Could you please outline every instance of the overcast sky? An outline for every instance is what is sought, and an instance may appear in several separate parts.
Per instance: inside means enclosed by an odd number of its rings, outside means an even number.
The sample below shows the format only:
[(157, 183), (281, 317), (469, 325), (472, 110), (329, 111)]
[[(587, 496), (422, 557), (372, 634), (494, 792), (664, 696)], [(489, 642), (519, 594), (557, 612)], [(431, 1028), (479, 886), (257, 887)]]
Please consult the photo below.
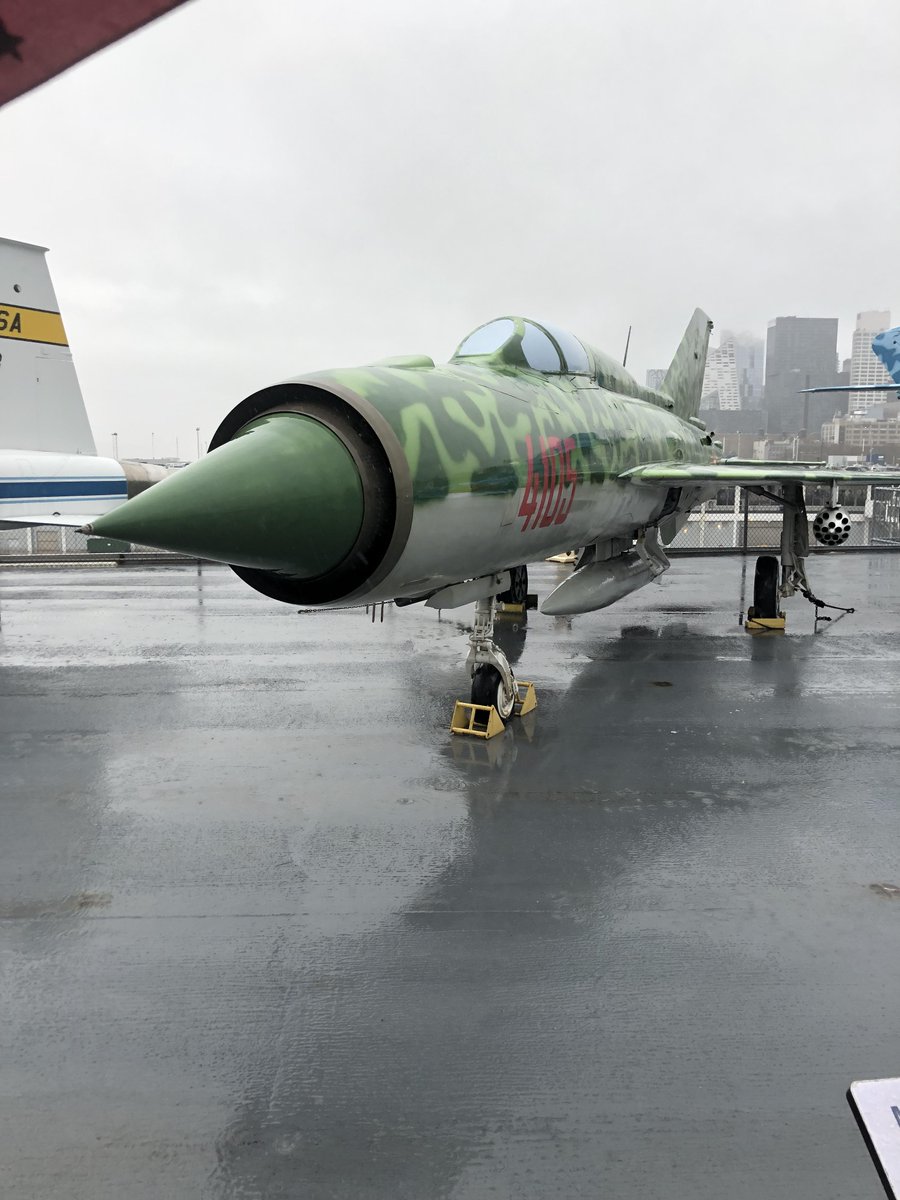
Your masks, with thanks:
[(889, 307), (900, 322), (896, 48), (900, 23), (898, 0), (751, 0), (561, 0), (457, 0), (440, 8), (414, 0), (302, 2), (196, 0), (0, 110), (4, 179), (0, 235), (45, 244), (100, 453), (109, 453), (117, 429), (120, 455), (159, 453), (194, 456), (196, 426), (206, 441), (232, 404), (263, 385), (306, 371), (417, 351), (445, 361), (466, 331), (497, 314), (516, 312), (555, 322), (619, 357), (634, 325), (629, 366), (641, 381), (646, 367), (667, 365), (695, 305), (705, 307), (718, 327), (764, 332), (775, 315), (839, 316), (845, 355), (857, 310)]

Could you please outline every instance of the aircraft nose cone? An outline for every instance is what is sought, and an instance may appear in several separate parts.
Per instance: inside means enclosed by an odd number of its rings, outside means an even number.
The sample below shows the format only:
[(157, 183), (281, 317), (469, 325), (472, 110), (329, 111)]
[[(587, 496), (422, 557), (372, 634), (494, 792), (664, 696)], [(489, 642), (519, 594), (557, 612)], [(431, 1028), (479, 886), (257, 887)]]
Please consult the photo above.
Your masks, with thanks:
[(323, 424), (301, 413), (280, 412), (259, 417), (241, 430), (233, 440), (90, 524), (88, 532), (246, 567), (284, 572), (297, 579), (311, 579), (330, 571), (346, 557), (354, 546), (364, 515), (363, 488), (355, 462), (341, 439)]

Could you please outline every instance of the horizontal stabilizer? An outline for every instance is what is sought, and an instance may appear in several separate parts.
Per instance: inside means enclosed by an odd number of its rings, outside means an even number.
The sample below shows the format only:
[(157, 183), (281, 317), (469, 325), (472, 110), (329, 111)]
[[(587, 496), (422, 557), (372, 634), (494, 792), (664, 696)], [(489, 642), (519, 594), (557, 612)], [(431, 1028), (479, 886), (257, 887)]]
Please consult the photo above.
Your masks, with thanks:
[(762, 486), (792, 483), (817, 484), (900, 485), (900, 470), (884, 471), (850, 470), (818, 466), (788, 465), (760, 460), (755, 466), (724, 462), (703, 464), (656, 463), (635, 468), (618, 476), (620, 480), (659, 487), (672, 487), (712, 485), (729, 486)]

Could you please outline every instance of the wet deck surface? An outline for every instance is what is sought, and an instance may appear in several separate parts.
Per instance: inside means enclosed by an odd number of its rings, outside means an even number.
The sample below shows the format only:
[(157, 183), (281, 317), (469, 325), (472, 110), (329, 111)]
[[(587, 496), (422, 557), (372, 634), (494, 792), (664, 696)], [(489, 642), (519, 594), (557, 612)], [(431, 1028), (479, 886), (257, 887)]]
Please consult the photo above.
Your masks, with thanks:
[[(464, 690), (462, 612), (390, 611), (373, 627), (360, 612), (302, 615), (251, 593), (225, 569), (0, 570), (0, 1003), (0, 1169), (8, 1196), (90, 1200), (161, 1197), (436, 1198), (877, 1198), (881, 1189), (843, 1095), (850, 1079), (900, 1073), (900, 898), (875, 885), (900, 885), (900, 554), (813, 561), (818, 593), (859, 610), (814, 639), (810, 606), (793, 601), (788, 636), (753, 640), (738, 628), (740, 559), (679, 559), (664, 580), (605, 612), (572, 621), (535, 616), (505, 642), (523, 677), (538, 681), (539, 711), (489, 746), (448, 737), (450, 699)], [(562, 569), (545, 565), (531, 577), (543, 595)]]

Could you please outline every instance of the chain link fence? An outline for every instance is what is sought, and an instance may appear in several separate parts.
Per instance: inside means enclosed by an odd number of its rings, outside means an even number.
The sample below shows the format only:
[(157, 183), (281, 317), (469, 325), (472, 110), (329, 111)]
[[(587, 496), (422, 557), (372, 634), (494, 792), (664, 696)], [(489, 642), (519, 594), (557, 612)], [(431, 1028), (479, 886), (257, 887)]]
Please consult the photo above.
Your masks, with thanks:
[[(781, 510), (776, 503), (740, 488), (726, 488), (698, 507), (667, 551), (671, 553), (713, 551), (752, 552), (756, 550), (776, 549), (780, 546)], [(59, 560), (103, 560), (127, 561), (150, 556), (165, 561), (184, 561), (184, 557), (150, 548), (88, 537), (74, 530), (54, 527), (33, 527), (25, 529), (0, 530), (0, 563), (24, 558)], [(850, 517), (851, 533), (843, 548), (900, 549), (900, 488), (871, 485), (839, 488), (838, 503)], [(819, 509), (831, 505), (831, 489), (825, 487), (806, 489), (807, 505), (811, 518)]]
[[(720, 491), (715, 498), (701, 504), (669, 547), (667, 553), (732, 550), (739, 553), (780, 548), (781, 507), (773, 501), (740, 488), (727, 488)], [(840, 549), (900, 549), (900, 488), (855, 485), (838, 488), (838, 506), (850, 517), (850, 536)], [(810, 519), (822, 508), (832, 507), (831, 487), (808, 487), (805, 493)], [(811, 533), (811, 545), (816, 545)]]
[(0, 530), (0, 564), (22, 559), (83, 561), (88, 560), (124, 560), (150, 557), (183, 562), (184, 556), (152, 548), (87, 536), (76, 530), (50, 526), (34, 527)]

